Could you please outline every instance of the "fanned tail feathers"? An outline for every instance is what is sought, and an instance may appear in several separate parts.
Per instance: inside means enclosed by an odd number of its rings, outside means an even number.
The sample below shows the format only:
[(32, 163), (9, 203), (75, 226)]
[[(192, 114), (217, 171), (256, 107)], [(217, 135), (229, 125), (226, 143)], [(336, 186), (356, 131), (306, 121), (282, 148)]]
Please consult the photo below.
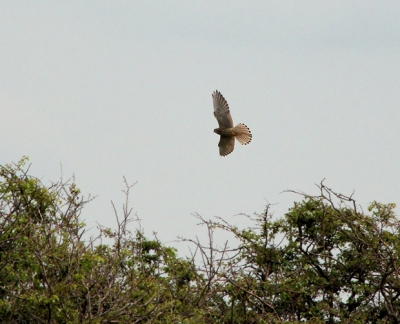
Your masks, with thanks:
[(239, 124), (233, 128), (233, 131), (235, 135), (235, 137), (242, 145), (246, 145), (250, 143), (252, 139), (252, 135), (250, 129), (244, 124), (241, 123)]

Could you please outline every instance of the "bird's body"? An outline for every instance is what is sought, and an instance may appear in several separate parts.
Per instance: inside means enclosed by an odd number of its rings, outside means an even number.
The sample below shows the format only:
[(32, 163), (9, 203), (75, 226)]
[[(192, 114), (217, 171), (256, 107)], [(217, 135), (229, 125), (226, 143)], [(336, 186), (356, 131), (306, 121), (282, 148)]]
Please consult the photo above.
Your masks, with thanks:
[(220, 141), (218, 145), (221, 156), (225, 156), (229, 154), (234, 150), (235, 138), (242, 144), (245, 145), (249, 144), (251, 142), (252, 136), (250, 129), (246, 125), (241, 123), (235, 126), (234, 125), (227, 101), (225, 99), (219, 91), (215, 91), (212, 96), (213, 97), (214, 111), (214, 115), (219, 123), (219, 128), (214, 129), (214, 132), (220, 136)]

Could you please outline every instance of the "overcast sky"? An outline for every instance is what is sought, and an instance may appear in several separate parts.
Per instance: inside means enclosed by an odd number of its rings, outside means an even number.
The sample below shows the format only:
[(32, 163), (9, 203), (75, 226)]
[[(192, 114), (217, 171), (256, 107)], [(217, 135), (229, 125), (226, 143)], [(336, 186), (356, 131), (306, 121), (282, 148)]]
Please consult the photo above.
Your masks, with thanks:
[[(113, 226), (114, 222), (111, 199), (120, 207), (123, 201), (123, 175), (131, 183), (138, 181), (132, 192), (131, 206), (141, 219), (146, 235), (156, 231), (163, 242), (168, 242), (180, 235), (191, 237), (203, 233), (192, 213), (198, 213), (208, 219), (217, 215), (233, 222), (243, 222), (232, 215), (261, 213), (267, 201), (274, 204), (275, 217), (281, 217), (299, 196), (280, 192), (289, 189), (318, 194), (315, 184), (325, 178), (325, 184), (344, 194), (352, 194), (364, 208), (373, 200), (400, 203), (400, 1), (204, 1), (12, 1), (0, 1), (0, 135), (1, 139), (0, 164), (16, 162), (24, 155), (30, 156), (31, 173), (46, 183), (59, 179), (61, 163), (65, 178), (75, 175), (77, 184), (84, 193), (98, 196), (84, 211), (82, 216), (91, 228), (98, 223)], [(219, 157), (217, 145), (219, 138), (212, 130), (218, 126), (213, 114), (212, 92), (217, 89), (227, 98), (235, 124), (241, 122), (247, 124), (254, 135), (251, 145), (236, 144), (235, 151), (226, 157)]]

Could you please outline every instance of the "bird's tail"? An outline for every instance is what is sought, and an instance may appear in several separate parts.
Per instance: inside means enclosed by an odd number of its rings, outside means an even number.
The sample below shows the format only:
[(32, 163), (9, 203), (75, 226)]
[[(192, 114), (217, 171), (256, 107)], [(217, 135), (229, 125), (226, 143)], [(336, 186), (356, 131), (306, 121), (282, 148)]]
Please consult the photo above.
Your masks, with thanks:
[(240, 123), (233, 128), (233, 131), (235, 135), (235, 137), (241, 144), (246, 145), (250, 143), (252, 139), (252, 135), (250, 129), (244, 124)]

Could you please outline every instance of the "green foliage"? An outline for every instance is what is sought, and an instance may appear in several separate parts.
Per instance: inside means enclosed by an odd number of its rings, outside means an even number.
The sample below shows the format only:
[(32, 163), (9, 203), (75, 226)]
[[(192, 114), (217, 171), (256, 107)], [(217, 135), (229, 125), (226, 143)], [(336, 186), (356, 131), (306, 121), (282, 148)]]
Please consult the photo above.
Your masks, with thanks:
[[(187, 291), (191, 291), (190, 282), (196, 276), (194, 264), (189, 261), (177, 258), (175, 250), (164, 246), (157, 240), (149, 240), (138, 230), (132, 233), (126, 227), (130, 220), (128, 211), (118, 223), (118, 230), (114, 231), (108, 228), (100, 228), (100, 237), (87, 241), (83, 239), (84, 225), (80, 219), (81, 210), (89, 200), (83, 198), (75, 184), (68, 181), (45, 186), (37, 179), (27, 175), (24, 166), (26, 158), (17, 164), (2, 166), (0, 172), (0, 322), (9, 323), (120, 323), (145, 322), (164, 323), (170, 321), (169, 317), (187, 317), (184, 313), (192, 315), (193, 311), (185, 302), (178, 305), (174, 302), (179, 299), (185, 301)], [(114, 243), (110, 245), (101, 244), (103, 238), (111, 239)]]
[[(368, 214), (361, 211), (353, 199), (334, 192), (321, 183), (319, 195), (315, 197), (303, 195), (303, 200), (295, 203), (281, 219), (273, 220), (267, 208), (264, 214), (248, 217), (254, 226), (242, 230), (221, 219), (212, 221), (196, 216), (207, 229), (210, 241), (204, 246), (198, 239), (184, 239), (196, 246), (191, 258), (179, 258), (175, 249), (164, 245), (155, 237), (149, 240), (140, 229), (140, 222), (132, 216), (126, 201), (121, 216), (115, 211), (117, 229), (99, 227), (99, 237), (89, 239), (85, 233), (85, 226), (80, 217), (83, 207), (92, 199), (83, 197), (73, 181), (59, 182), (46, 186), (39, 180), (27, 174), (25, 157), (17, 164), (0, 166), (0, 323), (306, 323), (400, 323), (400, 293), (399, 265), (400, 247), (400, 224), (394, 212), (395, 205), (373, 202), (368, 209)], [(214, 232), (222, 230), (233, 235), (237, 243), (236, 247), (216, 246), (213, 240)], [(129, 224), (134, 220), (139, 229), (129, 230)], [(127, 202), (132, 186), (126, 185)]]

